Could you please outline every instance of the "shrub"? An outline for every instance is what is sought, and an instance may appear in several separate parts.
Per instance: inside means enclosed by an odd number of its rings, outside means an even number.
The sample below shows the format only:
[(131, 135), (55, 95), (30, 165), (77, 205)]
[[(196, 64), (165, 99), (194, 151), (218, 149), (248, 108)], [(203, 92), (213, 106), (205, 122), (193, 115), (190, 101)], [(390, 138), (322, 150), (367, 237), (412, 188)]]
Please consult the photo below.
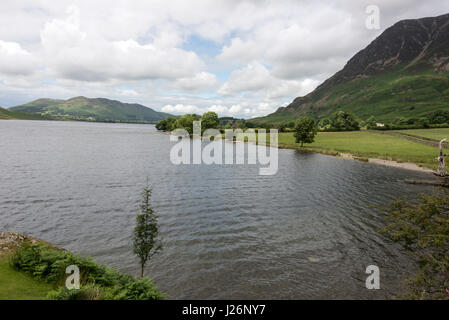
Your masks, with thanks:
[(80, 289), (74, 289), (70, 290), (63, 286), (56, 290), (50, 291), (47, 295), (47, 299), (56, 300), (98, 300), (102, 298), (102, 292), (99, 287), (92, 284), (88, 284), (80, 287)]
[(432, 195), (421, 195), (418, 202), (411, 203), (401, 200), (393, 202), (386, 211), (389, 213), (388, 217), (391, 223), (380, 231), (386, 234), (393, 240), (402, 244), (407, 251), (416, 259), (419, 270), (417, 274), (412, 278), (408, 280), (410, 292), (403, 296), (413, 299), (449, 299), (448, 288), (449, 290), (449, 193), (445, 193)]

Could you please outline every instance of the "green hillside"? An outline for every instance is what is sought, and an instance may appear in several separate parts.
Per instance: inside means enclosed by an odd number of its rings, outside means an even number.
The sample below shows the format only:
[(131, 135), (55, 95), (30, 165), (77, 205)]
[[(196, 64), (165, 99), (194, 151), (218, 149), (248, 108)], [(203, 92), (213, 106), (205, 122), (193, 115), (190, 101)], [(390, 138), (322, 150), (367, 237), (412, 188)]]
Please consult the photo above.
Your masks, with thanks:
[(352, 113), (365, 120), (372, 115), (381, 122), (388, 122), (401, 117), (406, 118), (421, 117), (437, 110), (449, 110), (449, 73), (440, 74), (430, 71), (424, 73), (416, 74), (395, 70), (371, 77), (353, 79), (345, 83), (336, 85), (318, 96), (310, 103), (306, 103), (300, 108), (283, 108), (266, 117), (257, 119), (275, 123), (294, 119), (307, 114), (312, 115), (318, 119), (326, 117), (337, 110), (341, 110)]
[(24, 113), (18, 112), (14, 112), (0, 107), (0, 119), (4, 120), (6, 119), (10, 119), (31, 120), (47, 120), (50, 118), (35, 114)]
[(158, 112), (152, 109), (139, 104), (123, 103), (119, 101), (102, 98), (98, 98), (92, 99), (84, 97), (76, 97), (67, 100), (45, 99), (39, 99), (29, 103), (8, 109), (11, 111), (32, 114), (36, 114), (53, 118), (53, 119), (70, 120), (97, 121), (128, 122), (136, 122), (141, 123), (156, 122), (166, 118), (169, 114)]

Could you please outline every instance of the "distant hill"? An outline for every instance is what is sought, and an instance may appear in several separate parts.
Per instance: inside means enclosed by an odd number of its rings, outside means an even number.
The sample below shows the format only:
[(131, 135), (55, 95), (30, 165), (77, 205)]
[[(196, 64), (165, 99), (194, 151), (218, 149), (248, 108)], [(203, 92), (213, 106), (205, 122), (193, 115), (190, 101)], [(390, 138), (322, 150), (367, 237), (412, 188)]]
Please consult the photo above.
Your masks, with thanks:
[(46, 116), (54, 119), (73, 120), (96, 121), (133, 122), (156, 122), (166, 118), (169, 114), (156, 111), (152, 109), (139, 104), (123, 103), (119, 101), (102, 98), (95, 98), (93, 99), (80, 96), (66, 100), (48, 99), (39, 99), (26, 104), (10, 108), (9, 111)]
[(0, 119), (11, 119), (30, 120), (47, 120), (49, 119), (41, 115), (15, 112), (0, 107)]
[(318, 119), (323, 118), (338, 110), (350, 112), (365, 120), (373, 114), (378, 120), (387, 121), (402, 117), (407, 118), (423, 116), (435, 110), (449, 110), (449, 14), (436, 17), (401, 21), (386, 30), (370, 44), (349, 60), (344, 68), (326, 81), (309, 94), (303, 97), (298, 97), (288, 106), (280, 108), (274, 113), (256, 120), (273, 123), (294, 119), (307, 114), (311, 115)]

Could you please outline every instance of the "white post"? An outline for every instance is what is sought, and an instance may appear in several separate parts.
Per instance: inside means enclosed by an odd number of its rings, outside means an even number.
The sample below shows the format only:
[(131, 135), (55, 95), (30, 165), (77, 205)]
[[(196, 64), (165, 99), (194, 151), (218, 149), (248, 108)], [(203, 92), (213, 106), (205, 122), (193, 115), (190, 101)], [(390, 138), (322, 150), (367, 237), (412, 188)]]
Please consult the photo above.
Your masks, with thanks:
[(445, 164), (443, 148), (443, 142), (447, 140), (446, 137), (439, 142), (440, 155), (437, 159), (438, 161), (438, 165), (437, 174), (442, 177), (446, 176)]

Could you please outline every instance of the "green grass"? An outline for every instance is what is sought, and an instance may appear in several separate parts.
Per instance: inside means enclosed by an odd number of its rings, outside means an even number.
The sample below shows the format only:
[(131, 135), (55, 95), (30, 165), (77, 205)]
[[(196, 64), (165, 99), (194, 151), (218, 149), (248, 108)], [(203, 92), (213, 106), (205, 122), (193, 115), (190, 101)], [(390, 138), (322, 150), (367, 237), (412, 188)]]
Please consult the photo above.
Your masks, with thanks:
[(24, 273), (14, 270), (9, 264), (7, 258), (0, 258), (0, 300), (36, 300), (45, 299), (47, 294), (53, 287), (52, 285), (32, 278)]
[[(380, 133), (376, 133), (363, 131), (356, 131), (354, 132), (321, 132), (317, 134), (314, 144), (305, 144), (304, 148), (311, 151), (329, 154), (348, 153), (361, 158), (378, 158), (397, 161), (398, 162), (410, 162), (430, 168), (435, 169), (437, 165), (435, 158), (439, 151), (433, 147), (417, 143), (401, 138)], [(286, 148), (299, 149), (299, 144), (296, 145), (293, 133), (279, 133), (279, 148)]]
[(397, 132), (413, 136), (421, 137), (438, 141), (444, 138), (448, 138), (449, 140), (449, 128), (437, 128), (435, 129), (421, 129), (401, 130)]

